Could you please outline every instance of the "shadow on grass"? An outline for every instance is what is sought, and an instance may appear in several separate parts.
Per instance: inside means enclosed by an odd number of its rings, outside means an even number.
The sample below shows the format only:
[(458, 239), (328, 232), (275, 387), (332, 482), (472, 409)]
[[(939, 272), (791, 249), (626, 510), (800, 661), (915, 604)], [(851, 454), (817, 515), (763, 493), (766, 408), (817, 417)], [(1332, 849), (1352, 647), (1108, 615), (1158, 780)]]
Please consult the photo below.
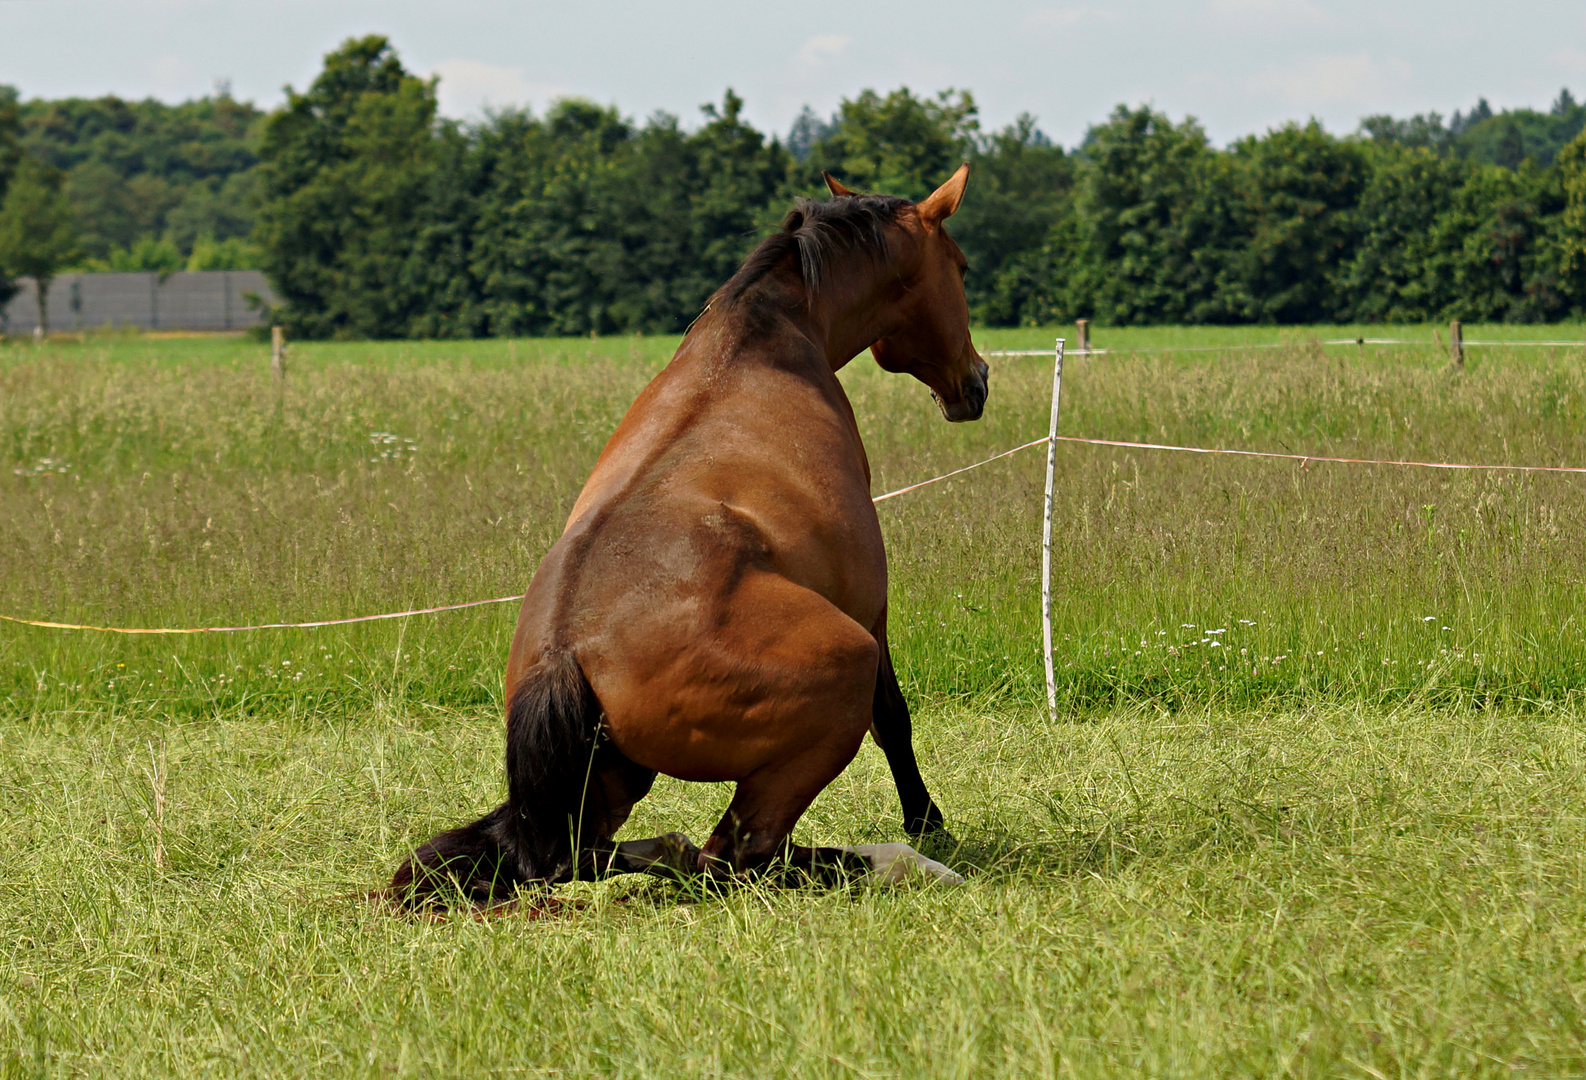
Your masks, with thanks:
[[(969, 882), (1012, 883), (1121, 875), (1136, 864), (1172, 860), (1190, 861), (1211, 851), (1223, 858), (1271, 844), (1290, 844), (1301, 831), (1310, 843), (1326, 842), (1315, 827), (1330, 816), (1321, 806), (1302, 808), (1225, 797), (1209, 807), (1177, 799), (1122, 815), (1078, 822), (1058, 805), (1033, 800), (1028, 822), (985, 821), (956, 835), (944, 831), (913, 841), (919, 852), (961, 873)], [(521, 890), (510, 900), (484, 911), (463, 903), (443, 911), (400, 912), (423, 921), (446, 921), (456, 917), (552, 919), (576, 918), (595, 912), (618, 910), (656, 914), (686, 906), (722, 901), (745, 894), (826, 896), (845, 893), (856, 898), (879, 886), (863, 874), (834, 881), (812, 879), (783, 868), (749, 877), (719, 878), (703, 874), (643, 873), (605, 878), (611, 888), (598, 898), (540, 888)]]
[(1142, 841), (1149, 837), (1151, 830), (1129, 822), (1109, 822), (1098, 828), (1032, 838), (1028, 833), (1000, 827), (978, 830), (951, 844), (941, 843), (931, 855), (948, 863), (971, 880), (1005, 880), (1030, 877), (1071, 876), (1083, 874), (1114, 875), (1143, 857)]
[(994, 820), (962, 833), (961, 838), (937, 840), (926, 853), (945, 862), (970, 879), (990, 880), (1115, 875), (1142, 861), (1186, 859), (1213, 849), (1226, 855), (1292, 839), (1296, 822), (1295, 807), (1226, 798), (1208, 807), (1185, 803), (1144, 808), (1134, 812), (1081, 823), (1059, 806), (1036, 803), (1029, 822), (1016, 826)]

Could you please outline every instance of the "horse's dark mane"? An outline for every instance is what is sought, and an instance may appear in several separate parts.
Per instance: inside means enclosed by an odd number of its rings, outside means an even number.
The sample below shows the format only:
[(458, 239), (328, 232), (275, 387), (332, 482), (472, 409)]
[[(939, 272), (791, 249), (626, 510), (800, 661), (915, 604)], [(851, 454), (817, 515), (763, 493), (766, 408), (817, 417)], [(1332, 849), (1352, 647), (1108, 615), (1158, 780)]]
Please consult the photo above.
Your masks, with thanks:
[(886, 228), (910, 202), (904, 198), (882, 195), (839, 196), (825, 202), (799, 197), (783, 222), (781, 230), (762, 240), (714, 298), (729, 305), (739, 300), (747, 291), (790, 256), (796, 256), (800, 274), (808, 296), (813, 297), (819, 291), (826, 265), (835, 255), (854, 250), (878, 260), (887, 252)]

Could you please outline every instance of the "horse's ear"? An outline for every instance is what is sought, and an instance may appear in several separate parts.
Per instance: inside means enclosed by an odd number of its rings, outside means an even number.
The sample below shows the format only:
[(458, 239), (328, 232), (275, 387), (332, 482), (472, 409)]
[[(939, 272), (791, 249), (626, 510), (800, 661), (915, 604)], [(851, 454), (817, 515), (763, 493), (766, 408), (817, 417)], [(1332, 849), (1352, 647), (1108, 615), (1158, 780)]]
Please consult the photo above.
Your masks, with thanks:
[(829, 190), (833, 196), (840, 197), (846, 197), (855, 195), (855, 193), (844, 185), (831, 174), (829, 172), (823, 171), (822, 175)]
[(961, 202), (967, 183), (969, 163), (962, 164), (952, 176), (927, 198), (917, 205), (917, 211), (922, 221), (929, 225), (935, 225), (954, 213)]

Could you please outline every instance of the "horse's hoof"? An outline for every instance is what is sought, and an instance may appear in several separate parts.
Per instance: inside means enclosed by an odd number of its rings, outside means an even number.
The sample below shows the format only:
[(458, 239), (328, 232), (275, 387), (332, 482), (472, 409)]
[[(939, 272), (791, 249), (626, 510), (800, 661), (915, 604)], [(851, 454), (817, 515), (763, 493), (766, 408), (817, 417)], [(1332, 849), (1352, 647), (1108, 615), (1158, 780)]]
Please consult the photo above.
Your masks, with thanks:
[(700, 850), (686, 835), (676, 832), (668, 832), (657, 838), (663, 848), (656, 864), (678, 874), (691, 874), (698, 873)]
[(669, 877), (697, 874), (699, 870), (700, 849), (684, 834), (672, 832), (643, 840), (625, 841), (619, 844), (617, 850), (627, 861), (628, 868)]
[(848, 850), (867, 858), (877, 879), (888, 884), (930, 884), (935, 883), (956, 885), (965, 883), (963, 877), (943, 864), (921, 854), (909, 845), (901, 843), (886, 843), (854, 846)]

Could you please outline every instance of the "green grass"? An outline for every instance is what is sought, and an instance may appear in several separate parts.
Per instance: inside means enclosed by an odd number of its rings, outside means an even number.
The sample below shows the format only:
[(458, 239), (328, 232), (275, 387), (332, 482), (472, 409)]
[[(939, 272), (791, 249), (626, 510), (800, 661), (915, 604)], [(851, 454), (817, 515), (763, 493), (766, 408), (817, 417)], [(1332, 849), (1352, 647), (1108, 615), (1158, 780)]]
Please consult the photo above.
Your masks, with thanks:
[[(1060, 722), (1043, 715), (1037, 602), (1042, 458), (1038, 450), (884, 504), (898, 667), (916, 707), (920, 760), (959, 844), (937, 853), (971, 878), (962, 890), (693, 891), (644, 879), (565, 889), (579, 903), (550, 918), (410, 923), (362, 902), (414, 842), (500, 799), (500, 680), (513, 605), (390, 623), (233, 636), (136, 638), (0, 627), (0, 1075), (1379, 1075), (1577, 1075), (1586, 1069), (1586, 818), (1586, 477), (1478, 475), (1061, 447), (1056, 562)], [(253, 342), (125, 337), (0, 346), (0, 614), (116, 625), (212, 625), (353, 615), (520, 592), (623, 408), (676, 345), (673, 339), (295, 345), (284, 394)], [(1095, 330), (1096, 344), (1124, 351), (1066, 366), (1063, 431), (1097, 437), (1352, 456), (1586, 465), (1586, 349), (1478, 349), (1456, 370), (1437, 347), (1318, 349), (1339, 327), (1229, 330)], [(946, 426), (919, 387), (859, 360), (846, 375), (881, 492), (1043, 434), (1051, 367), (1038, 358), (997, 362), (985, 421)], [(880, 755), (870, 747), (806, 815), (800, 840), (846, 843), (898, 839), (896, 802)], [(662, 781), (630, 831), (707, 833), (729, 790)], [(1126, 350), (1276, 339), (1293, 348), (1165, 355)], [(1046, 347), (1052, 330), (984, 333), (983, 348)], [(1515, 336), (1525, 328), (1466, 328), (1466, 337)], [(1529, 337), (1586, 337), (1554, 326)]]

